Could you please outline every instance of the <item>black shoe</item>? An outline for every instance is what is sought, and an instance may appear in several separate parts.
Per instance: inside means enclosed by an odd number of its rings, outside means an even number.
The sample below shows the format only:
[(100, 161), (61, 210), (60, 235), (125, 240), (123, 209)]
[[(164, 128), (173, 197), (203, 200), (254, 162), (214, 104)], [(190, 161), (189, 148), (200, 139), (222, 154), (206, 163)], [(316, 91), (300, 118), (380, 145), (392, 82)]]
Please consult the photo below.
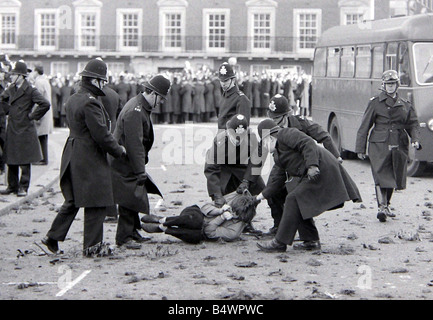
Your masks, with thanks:
[(143, 230), (147, 232), (148, 233), (160, 233), (164, 232), (160, 229), (158, 224), (152, 223), (145, 223), (141, 224)]
[(150, 214), (146, 214), (142, 216), (141, 221), (144, 223), (158, 223), (159, 225), (159, 220), (163, 218), (162, 217)]
[(50, 238), (47, 236), (41, 240), (42, 244), (44, 244), (50, 251), (54, 253), (58, 253), (59, 249), (58, 245), (58, 241)]
[(125, 249), (137, 250), (141, 249), (142, 245), (132, 240), (131, 240), (127, 241), (128, 242), (122, 244), (121, 246), (127, 248)]
[(386, 222), (387, 216), (385, 212), (386, 211), (379, 210), (377, 214), (377, 219), (381, 222)]
[(255, 235), (262, 235), (263, 233), (262, 231), (255, 229), (251, 223), (246, 225), (243, 231), (243, 233)]
[(309, 251), (316, 250), (320, 250), (321, 248), (320, 241), (303, 241), (305, 242), (293, 245), (293, 249), (298, 250), (305, 250)]
[(279, 242), (275, 239), (272, 240), (267, 242), (259, 243), (257, 243), (257, 245), (262, 251), (271, 252), (285, 252), (287, 248), (287, 245)]
[(17, 189), (13, 189), (9, 187), (7, 189), (3, 190), (0, 191), (0, 194), (3, 195), (17, 194), (18, 190)]
[(385, 207), (384, 211), (386, 215), (386, 216), (391, 217), (391, 218), (396, 217), (395, 213), (392, 212), (389, 208), (390, 207)]
[(148, 237), (144, 237), (136, 230), (134, 230), (132, 237), (133, 240), (138, 243), (142, 243), (150, 240), (152, 239)]
[(27, 196), (28, 193), (26, 189), (22, 188), (19, 188), (18, 193), (17, 191), (17, 196), (19, 197), (23, 197)]

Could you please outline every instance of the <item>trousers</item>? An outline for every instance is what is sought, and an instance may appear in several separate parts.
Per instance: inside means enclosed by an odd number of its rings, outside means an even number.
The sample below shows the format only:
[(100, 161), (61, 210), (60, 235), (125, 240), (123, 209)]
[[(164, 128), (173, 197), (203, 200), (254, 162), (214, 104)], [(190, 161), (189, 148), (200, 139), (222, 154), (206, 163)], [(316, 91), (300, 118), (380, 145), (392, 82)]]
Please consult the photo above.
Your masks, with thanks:
[[(31, 172), (31, 167), (30, 163), (25, 165), (8, 165), (8, 176), (7, 178), (8, 182), (8, 186), (10, 189), (17, 190), (21, 187), (22, 188), (26, 190), (28, 190), (30, 184)], [(19, 177), (19, 169), (21, 169), (21, 177)]]
[(141, 229), (139, 217), (139, 213), (119, 205), (118, 208), (118, 222), (116, 234), (116, 244), (121, 245), (133, 239), (133, 234), (135, 230)]
[(166, 221), (163, 225), (167, 227), (165, 233), (171, 235), (184, 241), (188, 243), (196, 244), (204, 239), (202, 231), (204, 217), (199, 207), (195, 205), (186, 208), (181, 212), (179, 216), (166, 218)]

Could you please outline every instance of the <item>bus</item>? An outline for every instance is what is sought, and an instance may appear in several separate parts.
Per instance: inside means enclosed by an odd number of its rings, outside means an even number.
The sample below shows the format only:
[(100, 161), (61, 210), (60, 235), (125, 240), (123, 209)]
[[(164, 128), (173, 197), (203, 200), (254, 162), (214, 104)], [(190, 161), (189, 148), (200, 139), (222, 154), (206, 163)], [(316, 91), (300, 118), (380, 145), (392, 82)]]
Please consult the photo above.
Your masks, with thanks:
[(417, 113), (420, 124), (420, 138), (421, 150), (410, 149), (408, 168), (408, 176), (421, 176), (428, 162), (433, 162), (433, 14), (421, 14), (412, 16), (398, 17), (330, 28), (322, 34), (316, 46), (314, 56), (312, 84), (312, 114), (313, 120), (328, 130), (333, 140), (343, 155), (351, 155), (355, 151), (356, 135), (370, 98), (379, 94), (382, 73), (386, 70), (393, 69), (399, 72), (401, 83), (399, 94), (402, 98), (411, 101)]

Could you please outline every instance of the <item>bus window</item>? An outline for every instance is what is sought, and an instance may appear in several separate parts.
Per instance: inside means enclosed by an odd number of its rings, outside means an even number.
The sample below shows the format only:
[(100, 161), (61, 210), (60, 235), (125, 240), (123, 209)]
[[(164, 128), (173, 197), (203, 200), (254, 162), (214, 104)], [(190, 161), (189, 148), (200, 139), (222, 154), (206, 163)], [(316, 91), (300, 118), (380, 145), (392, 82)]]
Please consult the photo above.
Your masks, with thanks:
[(397, 62), (396, 64), (397, 56), (397, 52), (398, 44), (395, 42), (391, 42), (393, 43), (388, 43), (387, 47), (386, 56), (386, 62), (385, 60), (386, 66), (385, 70), (397, 70)]
[(383, 69), (383, 62), (384, 46), (382, 45), (378, 45), (373, 48), (373, 72), (372, 77), (376, 79), (381, 78), (384, 70)]
[(340, 49), (338, 48), (328, 48), (327, 67), (327, 76), (330, 77), (339, 77), (340, 60), (339, 61), (340, 53)]
[(408, 47), (406, 43), (405, 42), (401, 42), (399, 46), (399, 66), (398, 70), (400, 77), (400, 82), (402, 86), (410, 86), (411, 84), (410, 72), (409, 65), (409, 60)]
[(368, 78), (370, 77), (371, 67), (371, 47), (369, 46), (359, 46), (357, 47), (356, 56), (356, 77), (359, 78)]
[(322, 77), (326, 75), (326, 48), (317, 48), (315, 53), (314, 62), (314, 76), (317, 76)]
[(342, 47), (341, 50), (341, 72), (340, 76), (343, 77), (353, 77), (354, 75), (355, 66), (354, 57), (354, 47), (348, 46), (346, 47)]
[(418, 83), (424, 85), (433, 83), (433, 43), (417, 43), (413, 45), (414, 51), (414, 62), (416, 79)]

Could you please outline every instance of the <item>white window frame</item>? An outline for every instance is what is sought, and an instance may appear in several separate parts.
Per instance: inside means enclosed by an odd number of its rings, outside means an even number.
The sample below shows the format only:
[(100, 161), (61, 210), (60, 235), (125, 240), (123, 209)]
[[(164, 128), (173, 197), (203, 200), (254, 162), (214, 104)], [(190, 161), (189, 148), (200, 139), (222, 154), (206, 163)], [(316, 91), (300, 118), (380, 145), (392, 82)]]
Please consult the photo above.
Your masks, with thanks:
[[(35, 24), (34, 28), (36, 36), (35, 39), (35, 49), (37, 50), (54, 51), (58, 45), (59, 27), (59, 13), (58, 9), (44, 8), (38, 8), (34, 10), (35, 20)], [(42, 46), (40, 42), (41, 42), (41, 15), (43, 14), (55, 14), (55, 44), (50, 46)]]
[[(55, 76), (59, 73), (63, 76), (65, 76), (69, 74), (69, 62), (67, 61), (52, 61), (50, 65), (50, 74), (54, 76)], [(57, 65), (55, 64), (62, 65), (62, 70), (65, 66), (66, 72), (58, 72), (54, 72), (54, 66)]]
[[(362, 14), (363, 18), (362, 20), (369, 20), (369, 16), (370, 8), (368, 7), (341, 7), (340, 10), (340, 24), (343, 25), (347, 25), (347, 15), (352, 14), (354, 15), (357, 14), (359, 15)], [(361, 21), (357, 22), (359, 23), (363, 21)]]
[[(186, 23), (186, 7), (177, 6), (179, 7), (160, 7), (159, 12), (159, 22), (160, 20), (159, 28), (159, 32), (161, 39), (161, 50), (168, 52), (179, 52), (183, 51), (185, 47)], [(165, 45), (166, 37), (165, 30), (166, 14), (180, 14), (181, 18), (181, 47), (166, 47)]]
[[(275, 29), (275, 13), (276, 9), (275, 6), (269, 7), (271, 6), (248, 6), (248, 33), (249, 45), (251, 52), (258, 53), (270, 53), (273, 49), (274, 45)], [(270, 39), (269, 48), (254, 48), (254, 14), (270, 14), (270, 33), (269, 35)]]
[(125, 63), (123, 62), (108, 62), (107, 65), (108, 73), (112, 75), (117, 75), (125, 71), (126, 70)]
[(300, 19), (299, 19), (301, 14), (317, 14), (317, 32), (316, 37), (318, 40), (321, 35), (322, 29), (321, 23), (322, 25), (322, 9), (316, 8), (303, 8), (299, 9), (293, 9), (293, 19), (294, 41), (294, 47), (297, 53), (303, 53), (314, 54), (314, 48), (300, 48)]
[[(101, 5), (85, 6), (81, 6), (77, 5), (75, 9), (75, 32), (76, 38), (75, 49), (82, 51), (95, 51), (99, 49), (100, 40), (101, 24)], [(82, 46), (82, 30), (81, 26), (82, 20), (82, 14), (95, 14), (95, 46)]]
[[(6, 14), (15, 15), (15, 43), (11, 44), (4, 44), (0, 42), (0, 48), (5, 49), (13, 49), (17, 48), (17, 45), (19, 33), (20, 11), (21, 3), (18, 1), (13, 1), (13, 3), (10, 3), (10, 1), (4, 1), (0, 2), (0, 15)], [(3, 35), (3, 31), (0, 27), (0, 39), (1, 39)], [(1, 24), (1, 19), (0, 22)]]
[[(203, 34), (205, 35), (204, 44), (203, 46), (207, 52), (229, 52), (230, 27), (230, 9), (224, 8), (219, 9), (215, 8), (204, 8), (203, 11)], [(225, 15), (225, 32), (224, 34), (225, 38), (224, 42), (225, 46), (221, 48), (214, 48), (209, 46), (210, 35), (209, 20), (209, 16), (213, 14)]]
[[(135, 52), (139, 52), (141, 48), (142, 35), (143, 23), (143, 10), (139, 8), (116, 8), (117, 38), (118, 36), (117, 45), (117, 50), (120, 51)], [(123, 14), (138, 14), (138, 41), (137, 46), (124, 46), (123, 43)]]

